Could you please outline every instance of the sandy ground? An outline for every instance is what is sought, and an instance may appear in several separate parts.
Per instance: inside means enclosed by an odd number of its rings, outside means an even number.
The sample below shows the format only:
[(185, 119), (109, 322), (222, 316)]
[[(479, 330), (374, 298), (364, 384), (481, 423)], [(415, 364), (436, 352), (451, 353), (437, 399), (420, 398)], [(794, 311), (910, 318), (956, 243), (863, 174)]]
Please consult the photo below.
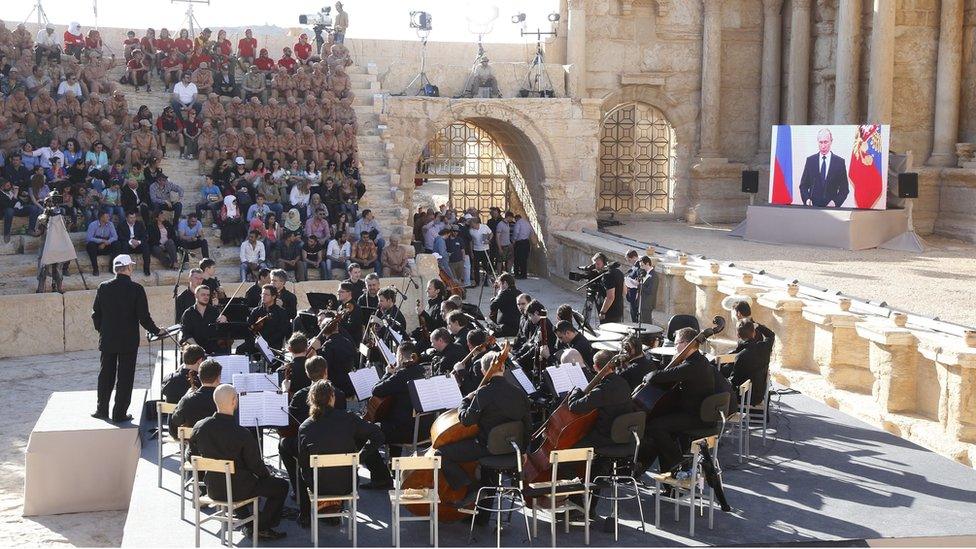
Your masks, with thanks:
[(724, 261), (732, 261), (738, 266), (764, 270), (773, 275), (798, 279), (803, 283), (833, 289), (865, 299), (887, 302), (889, 306), (966, 325), (976, 326), (976, 246), (965, 242), (932, 236), (924, 237), (929, 249), (920, 254), (878, 249), (855, 251), (807, 246), (763, 244), (726, 236), (732, 226), (695, 226), (674, 222), (638, 222), (607, 228), (612, 233)]
[[(120, 546), (126, 511), (69, 514), (38, 517), (22, 517), (24, 470), (24, 456), (30, 432), (41, 413), (51, 393), (57, 391), (95, 390), (98, 369), (98, 351), (85, 351), (65, 354), (6, 359), (0, 360), (0, 369), (3, 373), (3, 380), (0, 384), (0, 460), (0, 546), (17, 546), (51, 544), (66, 544), (74, 546)], [(150, 374), (147, 357), (143, 351), (139, 358), (135, 387), (148, 387)], [(82, 410), (87, 414), (93, 410)]]

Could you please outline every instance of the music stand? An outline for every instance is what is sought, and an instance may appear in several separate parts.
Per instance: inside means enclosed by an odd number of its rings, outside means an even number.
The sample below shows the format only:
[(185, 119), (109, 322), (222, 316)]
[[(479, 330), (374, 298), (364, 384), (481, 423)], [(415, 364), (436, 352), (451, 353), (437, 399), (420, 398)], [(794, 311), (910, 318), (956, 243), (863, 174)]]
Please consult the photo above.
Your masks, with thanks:
[(171, 339), (174, 343), (174, 358), (177, 366), (174, 371), (179, 369), (179, 344), (178, 337), (182, 329), (182, 324), (175, 324), (164, 329), (164, 333), (158, 334), (147, 333), (147, 340), (149, 344), (149, 352), (152, 353), (152, 343), (156, 341), (160, 341), (159, 358), (160, 399), (162, 396), (162, 387), (164, 378), (165, 358), (165, 343), (166, 339)]
[(316, 312), (329, 309), (333, 310), (337, 308), (339, 302), (336, 294), (316, 292), (311, 292), (306, 294), (310, 306), (310, 310)]
[(242, 323), (246, 321), (251, 309), (248, 305), (245, 297), (234, 297), (229, 300), (229, 302), (224, 305), (225, 308), (224, 313), (229, 323)]
[(224, 323), (215, 323), (216, 339), (245, 340), (251, 337), (250, 325), (245, 322), (228, 322)]

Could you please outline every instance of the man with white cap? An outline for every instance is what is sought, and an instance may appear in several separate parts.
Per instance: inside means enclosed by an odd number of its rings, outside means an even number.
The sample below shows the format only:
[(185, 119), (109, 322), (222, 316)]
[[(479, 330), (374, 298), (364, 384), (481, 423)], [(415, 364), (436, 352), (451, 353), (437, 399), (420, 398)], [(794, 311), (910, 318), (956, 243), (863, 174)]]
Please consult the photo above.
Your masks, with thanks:
[[(98, 378), (97, 405), (92, 417), (111, 420), (117, 423), (129, 421), (133, 418), (128, 412), (133, 385), (136, 359), (140, 340), (138, 324), (154, 335), (163, 332), (154, 322), (150, 315), (146, 293), (142, 286), (131, 279), (134, 262), (128, 254), (120, 254), (113, 259), (114, 278), (99, 284), (93, 304), (92, 317), (94, 327), (99, 334), (99, 349), (101, 353), (101, 367)], [(111, 416), (109, 416), (109, 400), (115, 386), (115, 399)]]
[(46, 56), (56, 63), (60, 63), (61, 47), (55, 34), (53, 26), (49, 23), (43, 28), (38, 31), (35, 41), (35, 64), (40, 64), (43, 57)]

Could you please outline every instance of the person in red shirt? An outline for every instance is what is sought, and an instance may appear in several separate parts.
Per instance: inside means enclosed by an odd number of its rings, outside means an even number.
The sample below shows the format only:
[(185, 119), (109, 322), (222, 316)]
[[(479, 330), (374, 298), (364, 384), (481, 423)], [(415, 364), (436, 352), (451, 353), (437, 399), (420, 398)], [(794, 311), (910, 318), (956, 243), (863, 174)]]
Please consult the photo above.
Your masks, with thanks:
[(73, 56), (79, 60), (82, 52), (85, 47), (85, 39), (79, 23), (75, 22), (71, 22), (63, 35), (63, 46), (65, 54)]
[(175, 51), (165, 57), (161, 63), (162, 76), (165, 88), (169, 89), (173, 85), (181, 79), (181, 74), (183, 71), (185, 60), (185, 55)]
[(155, 66), (157, 54), (155, 29), (151, 28), (148, 28), (144, 37), (140, 41), (140, 48), (144, 56), (144, 63), (151, 69)]
[(269, 57), (269, 53), (267, 49), (263, 48), (259, 51), (259, 56), (254, 61), (254, 63), (260, 71), (267, 73), (275, 70), (275, 61)]
[(103, 46), (103, 42), (101, 37), (99, 31), (91, 28), (85, 40), (85, 48), (92, 51), (101, 52)]
[(282, 49), (283, 55), (279, 60), (277, 65), (281, 68), (285, 68), (289, 73), (293, 73), (297, 64), (297, 62), (293, 56), (292, 58), (292, 52), (290, 48), (286, 47)]
[(126, 61), (131, 60), (132, 56), (134, 50), (138, 48), (140, 42), (138, 38), (136, 38), (136, 33), (131, 30), (127, 32), (127, 39), (123, 42), (124, 50), (124, 54)]
[(245, 29), (245, 37), (239, 40), (238, 47), (238, 56), (240, 60), (249, 64), (254, 63), (257, 49), (257, 40), (253, 38), (251, 29)]
[(143, 52), (139, 49), (132, 50), (132, 57), (127, 64), (127, 74), (129, 83), (135, 86), (135, 91), (139, 91), (140, 85), (146, 85), (146, 92), (151, 92), (151, 89), (148, 78), (149, 65), (145, 62)]
[(225, 30), (220, 30), (217, 35), (216, 44), (216, 53), (218, 53), (222, 56), (226, 56), (229, 57), (232, 53), (232, 45), (229, 39), (227, 39), (227, 34)]
[(195, 70), (200, 67), (201, 63), (207, 63), (209, 65), (213, 64), (213, 57), (199, 44), (195, 46), (193, 54), (190, 58), (188, 64), (189, 65), (188, 70)]
[(162, 28), (160, 31), (160, 35), (155, 44), (158, 51), (164, 56), (168, 56), (175, 48), (175, 42), (171, 36), (167, 28)]
[(310, 58), (312, 50), (312, 46), (309, 42), (307, 34), (304, 33), (299, 36), (299, 42), (294, 45), (294, 52), (297, 59), (303, 64), (307, 64)]
[(174, 41), (174, 45), (179, 52), (185, 55), (189, 55), (193, 51), (194, 47), (193, 41), (190, 37), (187, 29), (181, 29), (178, 36)]

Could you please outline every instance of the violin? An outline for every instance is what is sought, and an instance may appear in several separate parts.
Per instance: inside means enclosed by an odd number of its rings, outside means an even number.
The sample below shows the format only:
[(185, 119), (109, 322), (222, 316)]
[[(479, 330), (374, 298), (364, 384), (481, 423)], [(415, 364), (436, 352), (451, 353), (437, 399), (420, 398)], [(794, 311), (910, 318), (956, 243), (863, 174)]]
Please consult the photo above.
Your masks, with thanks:
[[(496, 345), (496, 337), (490, 334), (484, 343), (480, 344), (472, 349), (462, 360), (455, 365), (455, 369), (458, 365), (466, 367), (474, 357), (485, 352)], [(448, 374), (454, 376), (456, 380), (460, 383), (460, 380), (457, 379), (457, 370), (453, 370)]]
[(266, 323), (270, 317), (270, 313), (260, 317), (253, 323), (249, 326), (249, 329), (252, 334), (256, 336), (260, 335), (263, 330)]
[(319, 342), (319, 348), (324, 340), (338, 332), (340, 326), (349, 318), (356, 306), (351, 302), (345, 304), (333, 318), (322, 327), (320, 331), (312, 340), (306, 353), (306, 358), (316, 351), (315, 342)]
[(193, 370), (188, 370), (187, 375), (187, 380), (191, 391), (195, 391), (199, 389), (202, 385), (200, 381), (198, 372)]
[[(421, 334), (423, 338), (429, 341), (430, 337), (430, 331), (424, 314), (418, 314), (418, 320)], [(420, 309), (421, 307), (421, 301), (419, 298), (417, 301), (417, 308)]]
[(536, 354), (534, 367), (536, 379), (541, 380), (541, 376), (547, 365), (547, 359), (542, 354), (543, 347), (547, 347), (549, 339), (547, 332), (547, 312), (543, 310), (540, 314), (539, 329), (537, 333), (538, 339), (536, 343)]
[(459, 295), (463, 300), (466, 296), (466, 290), (456, 282), (454, 278), (442, 267), (439, 267), (439, 277), (444, 284), (451, 295)]

